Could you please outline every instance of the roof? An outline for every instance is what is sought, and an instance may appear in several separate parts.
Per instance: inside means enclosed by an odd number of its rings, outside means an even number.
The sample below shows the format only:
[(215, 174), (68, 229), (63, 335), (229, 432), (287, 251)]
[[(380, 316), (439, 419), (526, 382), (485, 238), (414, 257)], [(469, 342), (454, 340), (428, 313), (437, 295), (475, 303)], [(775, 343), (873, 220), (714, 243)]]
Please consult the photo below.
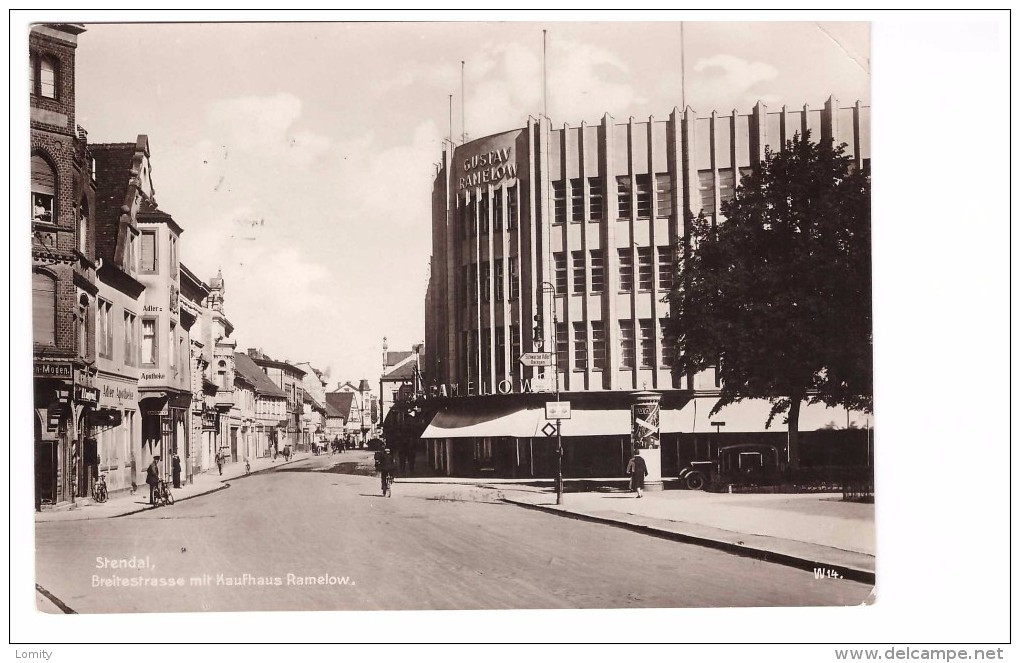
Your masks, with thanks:
[(339, 412), (339, 416), (348, 419), (350, 415), (351, 408), (353, 401), (354, 394), (350, 392), (338, 392), (326, 393), (326, 401), (328, 405), (332, 406), (335, 410)]
[(336, 417), (345, 418), (345, 415), (327, 401), (325, 404), (325, 412), (327, 417)]
[(390, 351), (386, 353), (385, 362), (385, 366), (394, 366), (411, 357), (414, 353), (411, 351)]
[(273, 360), (263, 353), (260, 357), (253, 358), (246, 354), (254, 363), (260, 366), (270, 366), (287, 370), (300, 376), (305, 376), (307, 372), (288, 362), (284, 361)]
[(257, 392), (262, 395), (286, 398), (287, 394), (274, 383), (265, 373), (248, 355), (240, 353), (234, 353), (235, 367), (235, 372), (242, 374), (253, 383)]
[(113, 262), (121, 230), (121, 216), (128, 197), (136, 146), (135, 143), (106, 143), (102, 144), (90, 144), (89, 148), (95, 159), (95, 174), (97, 185), (95, 200), (96, 208), (93, 213), (96, 230), (96, 256), (108, 262)]
[(408, 362), (393, 368), (393, 369), (383, 374), (382, 379), (384, 381), (399, 381), (412, 380), (414, 376), (414, 371), (417, 365), (413, 362)]
[(325, 412), (323, 405), (316, 400), (306, 389), (303, 393), (304, 396), (303, 401), (312, 405), (313, 409)]

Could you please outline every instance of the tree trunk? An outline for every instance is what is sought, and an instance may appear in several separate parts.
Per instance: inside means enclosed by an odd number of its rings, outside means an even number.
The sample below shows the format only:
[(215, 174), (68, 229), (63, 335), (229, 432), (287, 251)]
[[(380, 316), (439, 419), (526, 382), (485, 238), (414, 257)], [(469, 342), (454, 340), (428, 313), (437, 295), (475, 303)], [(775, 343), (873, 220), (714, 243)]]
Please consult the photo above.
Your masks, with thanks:
[(799, 470), (799, 417), (802, 398), (800, 395), (791, 397), (791, 403), (788, 415), (788, 468), (792, 470)]

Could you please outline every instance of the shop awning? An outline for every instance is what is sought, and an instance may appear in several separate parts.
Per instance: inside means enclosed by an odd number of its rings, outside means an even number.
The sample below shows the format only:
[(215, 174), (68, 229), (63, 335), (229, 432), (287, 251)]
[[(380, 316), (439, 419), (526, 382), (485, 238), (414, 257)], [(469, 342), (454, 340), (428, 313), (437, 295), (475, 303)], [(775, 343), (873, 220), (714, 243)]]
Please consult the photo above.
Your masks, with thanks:
[[(785, 414), (776, 415), (770, 428), (766, 429), (765, 424), (772, 406), (769, 401), (762, 399), (747, 400), (725, 406), (716, 415), (708, 416), (718, 399), (709, 397), (694, 398), (679, 410), (660, 410), (660, 429), (662, 433), (716, 433), (717, 429), (711, 422), (725, 422), (718, 432), (727, 433), (772, 432), (786, 432)], [(840, 408), (830, 408), (822, 404), (801, 404), (799, 423), (799, 431), (810, 431), (827, 428), (836, 429), (846, 429), (850, 425), (859, 428), (873, 427), (870, 414)]]
[[(597, 436), (602, 435), (629, 435), (631, 430), (631, 416), (630, 411), (625, 409), (613, 410), (594, 410), (572, 409), (570, 419), (561, 420), (561, 435), (565, 437)], [(544, 420), (544, 410), (542, 416)]]
[(524, 438), (535, 437), (538, 429), (544, 422), (544, 410), (523, 408), (516, 410), (479, 411), (477, 410), (439, 411), (421, 436), (424, 439), (487, 437), (519, 437)]

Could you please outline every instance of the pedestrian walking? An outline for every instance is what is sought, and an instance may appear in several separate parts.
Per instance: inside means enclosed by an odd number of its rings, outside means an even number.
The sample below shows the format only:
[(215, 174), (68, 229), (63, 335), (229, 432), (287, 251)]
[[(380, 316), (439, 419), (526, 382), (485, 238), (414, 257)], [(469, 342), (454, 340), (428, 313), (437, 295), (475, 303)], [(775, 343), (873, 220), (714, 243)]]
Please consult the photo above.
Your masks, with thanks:
[(146, 471), (146, 482), (149, 486), (150, 492), (150, 505), (155, 505), (156, 490), (159, 479), (159, 470), (157, 462), (160, 456), (154, 456)]
[(221, 448), (216, 455), (216, 461), (219, 473), (222, 476), (223, 465), (225, 461), (224, 453)]
[(181, 488), (180, 478), (181, 480), (181, 465), (179, 457), (175, 452), (172, 457), (172, 476), (174, 488)]
[(637, 497), (642, 498), (645, 478), (648, 474), (646, 462), (639, 454), (636, 449), (633, 456), (629, 462), (626, 471), (630, 476), (630, 489), (637, 493)]

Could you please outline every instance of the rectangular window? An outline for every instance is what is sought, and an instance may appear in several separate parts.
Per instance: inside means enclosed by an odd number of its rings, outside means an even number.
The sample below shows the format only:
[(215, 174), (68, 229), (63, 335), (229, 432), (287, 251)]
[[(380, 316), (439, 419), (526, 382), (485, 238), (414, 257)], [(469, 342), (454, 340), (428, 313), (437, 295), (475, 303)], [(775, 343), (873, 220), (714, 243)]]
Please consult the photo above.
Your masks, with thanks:
[(46, 274), (36, 272), (32, 274), (33, 342), (50, 345), (54, 345), (56, 341), (56, 283), (55, 279)]
[(506, 350), (505, 341), (505, 327), (497, 327), (495, 330), (495, 370), (497, 381), (504, 379), (505, 374), (506, 362), (505, 354)]
[(700, 210), (707, 216), (711, 216), (715, 214), (714, 190), (714, 183), (712, 170), (702, 170), (698, 171), (698, 186), (701, 204)]
[(468, 297), (470, 302), (476, 302), (478, 297), (478, 267), (476, 264), (472, 264), (469, 269), (469, 284)]
[(142, 319), (142, 357), (141, 357), (143, 365), (156, 365), (158, 356), (158, 346), (156, 332), (156, 319)]
[(659, 320), (660, 326), (660, 331), (662, 348), (661, 367), (667, 369), (672, 368), (672, 363), (674, 359), (675, 345), (675, 340), (668, 329), (670, 318), (662, 318)]
[(634, 332), (633, 321), (629, 319), (619, 320), (620, 342), (620, 369), (633, 369), (635, 364), (635, 357)]
[(553, 219), (553, 223), (564, 223), (566, 216), (566, 200), (565, 181), (561, 180), (552, 182), (553, 200), (554, 214)]
[(640, 368), (650, 368), (654, 367), (654, 332), (653, 321), (650, 319), (639, 320), (641, 362)]
[(171, 322), (170, 324), (168, 338), (168, 355), (169, 365), (171, 368), (176, 367), (177, 363), (176, 323)]
[(632, 207), (630, 177), (628, 176), (617, 176), (618, 216), (620, 220), (630, 219), (631, 211)]
[(572, 290), (573, 294), (584, 294), (586, 290), (585, 275), (586, 277), (585, 260), (584, 251), (571, 251), (572, 269), (572, 278), (573, 276)]
[(517, 367), (517, 362), (521, 354), (521, 341), (520, 328), (515, 324), (511, 324), (510, 329), (511, 357), (511, 367)]
[(574, 337), (573, 341), (574, 355), (574, 370), (582, 371), (587, 369), (588, 365), (588, 361), (586, 323), (582, 322), (574, 322), (573, 327)]
[(135, 315), (129, 312), (125, 311), (123, 316), (124, 320), (124, 362), (126, 365), (133, 366), (137, 364), (137, 348), (136, 335), (137, 331), (136, 327), (137, 323)]
[(650, 175), (645, 174), (636, 176), (637, 196), (637, 216), (640, 218), (647, 218), (651, 217), (652, 195), (652, 185)]
[(502, 302), (504, 298), (504, 262), (503, 258), (497, 258), (494, 263), (495, 265), (495, 281), (494, 285), (495, 293), (495, 301)]
[(491, 331), (489, 328), (481, 329), (481, 339), (479, 348), (481, 357), (481, 373), (479, 379), (480, 382), (489, 382), (491, 375), (492, 364), (491, 349)]
[(141, 238), (141, 259), (140, 271), (147, 273), (158, 273), (158, 267), (157, 240), (155, 231), (142, 231), (140, 236)]
[(491, 197), (487, 191), (481, 191), (479, 195), (479, 211), (480, 233), (482, 235), (487, 235), (489, 232), (489, 219), (490, 201)]
[(566, 256), (565, 252), (557, 252), (553, 254), (554, 270), (554, 284), (557, 295), (567, 293), (567, 279)]
[(604, 252), (600, 249), (590, 250), (591, 270), (590, 268), (591, 290), (592, 293), (597, 294), (604, 292), (605, 280)]
[(493, 228), (494, 232), (501, 232), (503, 225), (502, 217), (503, 211), (503, 189), (498, 189), (494, 191), (493, 204)]
[(178, 259), (177, 244), (178, 238), (171, 234), (169, 239), (170, 259), (170, 268), (172, 277), (176, 277), (178, 273)]
[(556, 360), (557, 364), (556, 371), (566, 371), (568, 367), (568, 352), (569, 348), (568, 341), (568, 332), (566, 323), (561, 322), (556, 324), (556, 328), (555, 332), (556, 338)]
[(463, 307), (467, 307), (471, 297), (471, 282), (468, 265), (461, 265), (461, 279), (462, 287), (461, 294)]
[(638, 290), (644, 292), (652, 290), (653, 284), (653, 276), (652, 253), (650, 247), (637, 247), (638, 274)]
[(507, 197), (507, 230), (512, 230), (516, 227), (517, 221), (518, 206), (517, 201), (517, 186), (515, 185), (506, 189)]
[(518, 299), (519, 295), (519, 287), (518, 262), (516, 257), (509, 257), (508, 260), (509, 293), (510, 293), (509, 299), (512, 301)]
[(588, 178), (589, 192), (589, 217), (592, 222), (599, 221), (603, 218), (603, 197), (602, 182), (601, 178), (594, 177)]
[(629, 293), (633, 291), (634, 285), (634, 270), (632, 249), (628, 248), (618, 248), (620, 285), (620, 293)]
[(110, 315), (113, 304), (99, 299), (97, 309), (97, 336), (98, 354), (100, 357), (109, 358), (112, 356), (112, 329), (110, 323)]
[(571, 220), (574, 222), (583, 222), (584, 216), (583, 180), (578, 178), (570, 179), (571, 193)]
[(732, 169), (723, 169), (719, 171), (720, 187), (720, 202), (724, 202), (731, 201), (735, 195), (735, 176)]
[(462, 231), (461, 233), (462, 239), (466, 239), (471, 236), (470, 200), (470, 195), (468, 192), (464, 201), (462, 202), (460, 210)]
[(669, 173), (658, 173), (656, 176), (656, 217), (668, 217), (672, 215), (672, 181)]
[(658, 286), (659, 290), (666, 291), (671, 290), (673, 283), (673, 277), (674, 269), (672, 253), (670, 247), (657, 247), (658, 267)]
[(603, 371), (606, 365), (607, 349), (605, 328), (602, 321), (591, 321), (592, 340), (593, 352), (593, 369), (597, 371)]
[(469, 191), (466, 195), (466, 201), (468, 217), (468, 227), (469, 235), (472, 237), (476, 236), (478, 232), (477, 223), (477, 208), (475, 203), (472, 199), (471, 193)]
[(490, 264), (488, 261), (481, 264), (481, 302), (490, 302)]

